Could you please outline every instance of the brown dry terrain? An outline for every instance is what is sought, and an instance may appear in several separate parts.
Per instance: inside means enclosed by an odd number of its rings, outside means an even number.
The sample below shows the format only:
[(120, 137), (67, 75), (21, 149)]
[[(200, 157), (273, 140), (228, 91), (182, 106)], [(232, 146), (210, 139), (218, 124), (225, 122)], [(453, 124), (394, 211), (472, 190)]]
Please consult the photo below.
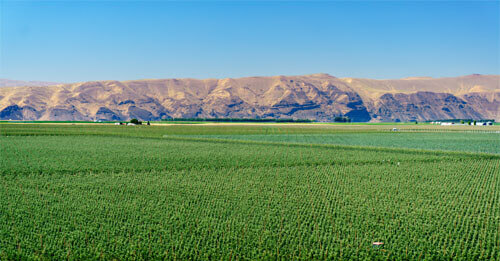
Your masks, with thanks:
[(500, 75), (473, 75), (449, 78), (408, 78), (396, 80), (383, 80), (344, 78), (337, 78), (324, 73), (300, 76), (251, 77), (234, 79), (171, 79), (120, 81), (97, 81), (39, 87), (8, 87), (0, 88), (0, 119), (25, 120), (126, 120), (134, 117), (143, 120), (155, 120), (172, 117), (196, 117), (253, 118), (258, 117), (315, 119), (321, 121), (330, 121), (336, 116), (347, 116), (356, 121), (362, 122), (366, 121), (377, 122), (448, 119), (456, 118), (467, 119), (491, 119), (500, 120)]

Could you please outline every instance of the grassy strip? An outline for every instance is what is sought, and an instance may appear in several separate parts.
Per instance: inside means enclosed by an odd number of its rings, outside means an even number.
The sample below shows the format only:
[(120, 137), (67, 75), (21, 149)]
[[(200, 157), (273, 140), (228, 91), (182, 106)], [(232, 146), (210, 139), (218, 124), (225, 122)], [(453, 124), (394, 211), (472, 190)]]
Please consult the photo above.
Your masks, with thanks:
[(427, 150), (423, 149), (401, 148), (376, 147), (372, 146), (345, 145), (331, 144), (316, 144), (294, 143), (263, 141), (240, 140), (236, 139), (205, 138), (193, 137), (186, 137), (179, 135), (164, 135), (163, 138), (174, 140), (176, 140), (206, 142), (225, 143), (233, 143), (253, 145), (270, 145), (294, 147), (326, 148), (335, 149), (349, 149), (361, 151), (392, 152), (407, 154), (420, 154), (438, 156), (443, 155), (456, 156), (475, 157), (483, 159), (500, 159), (500, 155), (487, 153), (477, 152), (448, 151), (442, 150)]

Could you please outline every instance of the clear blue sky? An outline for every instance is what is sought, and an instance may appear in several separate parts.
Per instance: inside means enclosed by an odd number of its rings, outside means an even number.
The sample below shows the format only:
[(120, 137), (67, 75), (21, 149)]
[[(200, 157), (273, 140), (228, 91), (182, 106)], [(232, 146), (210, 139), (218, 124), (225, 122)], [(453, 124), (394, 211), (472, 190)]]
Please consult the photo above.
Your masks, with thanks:
[(77, 81), (114, 79), (119, 80), (154, 78), (215, 78), (266, 75), (296, 75), (324, 72), (338, 77), (395, 78), (414, 76), (426, 76), (439, 77), (472, 74), (499, 74), (500, 2), (460, 2), (456, 1), (438, 2), (311, 2), (238, 2), (88, 1), (81, 2), (67, 1), (18, 1), (0, 0), (0, 78), (72, 82)]

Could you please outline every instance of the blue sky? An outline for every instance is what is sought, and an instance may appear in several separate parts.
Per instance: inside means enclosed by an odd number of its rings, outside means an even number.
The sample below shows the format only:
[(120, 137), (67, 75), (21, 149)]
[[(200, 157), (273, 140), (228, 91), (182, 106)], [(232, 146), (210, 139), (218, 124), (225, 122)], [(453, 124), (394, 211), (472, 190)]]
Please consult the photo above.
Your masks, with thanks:
[(382, 79), (415, 76), (447, 77), (476, 73), (485, 74), (500, 74), (500, 16), (500, 1), (470, 2), (455, 1), (393, 2), (363, 1), (273, 2), (219, 2), (116, 1), (53, 1), (18, 1), (0, 0), (0, 78), (67, 82), (110, 79), (123, 80), (153, 78), (209, 78), (326, 73), (340, 77), (358, 77)]

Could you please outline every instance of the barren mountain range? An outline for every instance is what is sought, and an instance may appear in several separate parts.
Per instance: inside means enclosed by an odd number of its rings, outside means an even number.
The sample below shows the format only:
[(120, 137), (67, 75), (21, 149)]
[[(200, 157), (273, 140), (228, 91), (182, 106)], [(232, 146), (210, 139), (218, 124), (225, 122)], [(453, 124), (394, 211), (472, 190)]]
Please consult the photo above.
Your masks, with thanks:
[(167, 118), (193, 117), (206, 118), (212, 117), (227, 118), (289, 118), (312, 119), (320, 121), (330, 121), (337, 116), (349, 116), (353, 121), (364, 122), (383, 122), (449, 119), (491, 119), (500, 120), (500, 75), (472, 75), (448, 78), (429, 78), (421, 77), (392, 80), (382, 80), (347, 78), (337, 78), (327, 74), (314, 74), (301, 76), (252, 77), (232, 79), (170, 79), (119, 81), (96, 81), (46, 86), (25, 86), (0, 88), (0, 119), (25, 120), (126, 120), (133, 118), (144, 120), (155, 120)]

